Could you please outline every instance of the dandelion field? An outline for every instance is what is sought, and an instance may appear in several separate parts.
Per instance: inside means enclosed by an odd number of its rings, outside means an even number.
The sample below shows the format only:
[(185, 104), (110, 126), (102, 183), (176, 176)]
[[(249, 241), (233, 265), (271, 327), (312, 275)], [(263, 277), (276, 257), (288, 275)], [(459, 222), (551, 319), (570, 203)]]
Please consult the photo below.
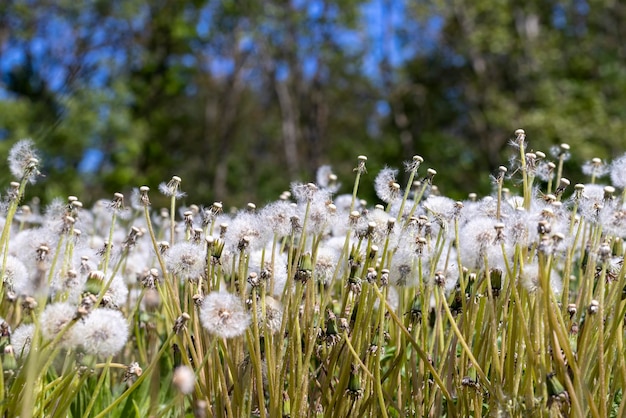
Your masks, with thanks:
[[(525, 132), (517, 129), (511, 141), (513, 159), (493, 175), (494, 194), (458, 202), (439, 194), (434, 168), (425, 169), (420, 155), (405, 163), (405, 184), (398, 183), (398, 170), (386, 168), (374, 176), (367, 172), (367, 156), (356, 158), (350, 194), (339, 194), (340, 184), (329, 166), (319, 168), (316, 183), (295, 183), (275, 201), (259, 209), (254, 205), (226, 214), (221, 204), (181, 206), (185, 180), (175, 176), (156, 191), (142, 185), (129, 196), (118, 193), (88, 209), (74, 196), (56, 200), (42, 210), (22, 200), (29, 183), (39, 180), (40, 162), (31, 140), (18, 141), (8, 156), (8, 167), (15, 178), (4, 195), (1, 250), (0, 313), (1, 370), (0, 377), (0, 415), (7, 417), (401, 417), (405, 416), (460, 417), (502, 416), (585, 417), (626, 417), (624, 340), (626, 273), (623, 261), (626, 232), (626, 156), (607, 163), (597, 157), (581, 168), (590, 180), (585, 184), (570, 184), (562, 167), (570, 151), (566, 143), (549, 153), (529, 152)], [(371, 205), (358, 198), (360, 188), (370, 187), (371, 177), (381, 204)], [(149, 198), (156, 192), (170, 197), (169, 208), (153, 208)]]

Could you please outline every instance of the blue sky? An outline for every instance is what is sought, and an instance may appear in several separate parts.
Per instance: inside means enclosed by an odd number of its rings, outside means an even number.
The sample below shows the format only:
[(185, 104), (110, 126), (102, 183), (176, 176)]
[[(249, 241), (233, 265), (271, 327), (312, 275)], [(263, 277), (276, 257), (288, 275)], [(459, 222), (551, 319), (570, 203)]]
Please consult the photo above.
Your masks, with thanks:
[[(436, 44), (435, 40), (442, 25), (442, 19), (432, 17), (422, 25), (414, 19), (408, 19), (407, 0), (371, 0), (360, 7), (359, 26), (353, 29), (333, 27), (335, 41), (348, 53), (364, 50), (360, 70), (376, 83), (381, 83), (380, 62), (385, 60), (395, 69), (417, 54), (426, 52)], [(35, 70), (43, 75), (50, 89), (60, 94), (64, 93), (68, 64), (72, 59), (76, 42), (73, 32), (67, 21), (57, 16), (45, 16), (43, 25), (38, 25), (38, 33), (31, 41), (20, 43), (14, 42), (1, 46), (0, 65), (0, 100), (11, 100), (4, 86), (7, 74), (15, 65), (24, 65), (28, 51), (32, 57)], [(83, 57), (91, 70), (86, 85), (92, 88), (103, 88), (119, 67), (128, 61), (125, 50), (107, 42), (107, 37), (122, 23), (109, 18), (101, 27), (86, 26), (82, 33), (92, 49)], [(315, 39), (301, 39), (304, 51), (314, 51), (310, 54), (304, 52), (301, 57), (305, 76), (315, 74), (319, 60), (315, 53)], [(214, 53), (207, 69), (217, 76), (228, 75), (233, 69), (232, 60)], [(96, 147), (86, 151), (79, 168), (83, 172), (90, 172), (101, 163), (103, 155)], [(316, 20), (322, 12), (323, 3), (319, 1), (291, 0), (294, 8), (306, 10), (309, 17)], [(196, 30), (201, 35), (209, 30), (207, 22), (211, 19), (210, 1), (208, 7), (202, 10)], [(189, 67), (198, 65), (193, 55), (179, 57), (179, 62)], [(254, 41), (245, 37), (238, 42), (240, 49), (255, 48)], [(146, 15), (140, 12), (131, 24), (135, 29), (141, 27)], [(378, 105), (378, 113), (385, 115), (389, 106), (381, 101)], [(277, 77), (286, 77), (288, 70), (281, 68), (279, 62)], [(337, 7), (327, 4), (331, 14)]]

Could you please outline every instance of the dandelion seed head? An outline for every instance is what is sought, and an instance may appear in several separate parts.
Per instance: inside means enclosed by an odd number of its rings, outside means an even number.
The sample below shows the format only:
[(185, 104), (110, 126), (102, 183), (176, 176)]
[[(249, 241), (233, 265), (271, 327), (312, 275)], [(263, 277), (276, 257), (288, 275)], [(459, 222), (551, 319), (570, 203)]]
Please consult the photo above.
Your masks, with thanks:
[(81, 293), (85, 283), (86, 275), (80, 274), (77, 270), (73, 269), (66, 270), (61, 268), (54, 276), (50, 287), (51, 294), (55, 297), (61, 295), (68, 300), (77, 300)]
[(446, 231), (448, 232), (448, 239), (454, 239), (454, 233), (453, 229), (449, 227), (457, 211), (456, 201), (452, 199), (442, 196), (437, 196), (431, 195), (423, 203), (424, 208), (430, 212), (437, 224)]
[(22, 139), (13, 145), (9, 152), (8, 159), (9, 170), (15, 178), (21, 180), (24, 176), (28, 176), (28, 181), (34, 183), (38, 172), (37, 168), (39, 159), (34, 143), (31, 139)]
[(452, 199), (442, 196), (429, 196), (424, 202), (423, 204), (426, 209), (434, 215), (449, 220), (453, 215), (455, 211), (455, 206), (456, 202)]
[(484, 266), (484, 259), (486, 256), (490, 267), (493, 268), (501, 266), (503, 262), (501, 246), (497, 241), (497, 233), (495, 227), (497, 222), (493, 218), (479, 217), (470, 221), (461, 228), (460, 233), (460, 253), (462, 265), (467, 268), (472, 269), (482, 269)]
[(263, 331), (267, 325), (267, 331), (271, 334), (275, 334), (280, 330), (283, 318), (283, 309), (282, 305), (279, 301), (268, 295), (265, 298), (265, 315), (263, 315), (263, 310), (259, 302), (257, 306), (257, 316), (259, 329)]
[(227, 292), (222, 291), (218, 292), (211, 292), (205, 297), (200, 310), (200, 317), (203, 327), (210, 333), (222, 338), (232, 338), (243, 335), (250, 323), (250, 316), (244, 309), (242, 301), (236, 296)]
[(26, 280), (14, 280), (13, 287), (14, 292), (19, 295), (28, 295), (33, 296), (46, 294), (48, 290), (48, 284), (46, 274), (51, 265), (59, 237), (59, 235), (45, 228), (34, 228), (21, 231), (12, 238), (9, 244), (9, 253), (19, 259), (24, 265), (28, 273)]
[[(307, 233), (317, 235), (324, 234), (332, 224), (336, 213), (336, 206), (331, 206), (330, 193), (319, 189), (311, 198), (308, 210)], [(301, 203), (298, 206), (298, 215), (300, 219), (304, 219), (307, 205)]]
[(194, 371), (190, 367), (185, 365), (182, 365), (175, 368), (172, 379), (172, 383), (179, 391), (181, 393), (185, 395), (190, 394), (193, 392), (195, 386), (196, 378)]
[(520, 208), (521, 209), (515, 211), (510, 217), (506, 219), (506, 237), (509, 244), (512, 245), (518, 244), (523, 247), (534, 241), (537, 236), (537, 228), (531, 227), (533, 219), (529, 212)]
[(334, 193), (338, 191), (341, 185), (342, 184), (337, 182), (337, 176), (334, 174), (330, 165), (323, 165), (318, 168), (316, 175), (316, 182), (320, 189), (326, 190), (330, 192), (330, 193)]
[(599, 217), (599, 222), (602, 227), (603, 233), (615, 237), (626, 238), (626, 209), (621, 209), (611, 208), (611, 209), (604, 211), (601, 217)]
[[(406, 247), (401, 247), (392, 259), (389, 271), (389, 279), (391, 284), (395, 286), (404, 287), (404, 286), (411, 287), (417, 285), (418, 277), (418, 270), (417, 272), (418, 261), (413, 251)], [(422, 271), (426, 271), (425, 262), (422, 266)]]
[[(76, 307), (68, 303), (62, 302), (47, 305), (43, 312), (40, 315), (39, 321), (41, 328), (41, 333), (43, 338), (48, 341), (52, 340), (71, 322), (75, 315), (76, 311)], [(63, 334), (60, 345), (66, 348), (74, 347), (76, 342), (74, 335), (77, 327), (73, 326), (68, 331)]]
[(181, 182), (181, 178), (177, 176), (173, 176), (168, 183), (163, 182), (159, 184), (158, 188), (161, 193), (166, 196), (170, 197), (174, 197), (175, 199), (179, 199), (187, 195), (179, 189)]
[[(337, 208), (337, 212), (343, 213), (349, 211), (352, 201), (352, 195), (348, 194), (342, 194), (334, 197), (333, 202)], [(355, 209), (360, 209), (360, 201), (357, 199), (355, 203)]]
[(181, 280), (187, 279), (194, 280), (204, 274), (205, 264), (205, 253), (203, 247), (199, 245), (185, 241), (180, 241), (173, 245), (165, 254), (165, 261), (167, 269)]
[(314, 278), (325, 286), (329, 285), (332, 281), (338, 262), (340, 253), (334, 249), (327, 246), (320, 246), (317, 253), (315, 263), (315, 267), (313, 271)]
[[(537, 291), (540, 287), (539, 264), (535, 261), (525, 265), (523, 271), (519, 277), (520, 282), (525, 289), (530, 293)], [(563, 285), (561, 277), (558, 272), (553, 269), (549, 271), (550, 277), (550, 286), (555, 296), (561, 295), (563, 289)]]
[(611, 163), (610, 168), (610, 176), (613, 186), (624, 189), (626, 186), (626, 153), (620, 157), (616, 159)]
[(548, 161), (541, 161), (537, 166), (535, 172), (536, 177), (545, 182), (551, 181), (554, 178), (556, 165), (552, 162)]
[[(370, 238), (373, 244), (382, 245), (388, 234), (387, 233), (388, 222), (391, 218), (389, 214), (382, 209), (378, 208), (368, 211), (366, 218), (361, 218), (357, 226), (357, 230), (365, 230), (363, 231), (371, 230)], [(361, 235), (366, 235), (365, 231), (358, 234)]]
[(320, 190), (315, 184), (311, 183), (299, 183), (295, 182), (291, 184), (292, 195), (298, 203), (305, 203), (312, 200), (317, 192)]
[(23, 357), (27, 356), (30, 350), (31, 343), (36, 325), (32, 324), (24, 324), (19, 326), (11, 333), (10, 340), (17, 358)]
[(605, 213), (613, 209), (614, 203), (605, 199), (605, 186), (597, 184), (585, 184), (580, 198), (578, 201), (581, 216), (587, 221), (594, 222), (601, 218), (601, 214)]
[(582, 173), (588, 176), (592, 176), (596, 178), (600, 178), (603, 177), (609, 173), (611, 167), (604, 162), (599, 158), (593, 158), (593, 159), (585, 162), (582, 167)]
[(270, 283), (269, 288), (273, 288), (273, 295), (278, 296), (282, 295), (287, 282), (288, 277), (287, 264), (287, 258), (286, 254), (276, 255), (275, 263), (273, 269)]
[[(281, 294), (285, 284), (287, 275), (286, 271), (287, 259), (285, 254), (276, 254), (273, 258), (270, 251), (257, 250), (250, 253), (248, 260), (248, 272), (254, 272), (261, 276), (265, 276), (266, 281), (265, 288), (269, 289), (273, 287), (275, 294)], [(230, 267), (228, 267), (223, 271), (230, 271)], [(263, 257), (263, 265), (260, 264)], [(274, 259), (272, 263), (272, 258)]]
[(385, 167), (377, 175), (374, 182), (374, 186), (376, 194), (380, 200), (386, 203), (390, 203), (398, 198), (400, 194), (400, 187), (396, 181), (396, 177), (398, 173), (398, 170)]
[(77, 324), (74, 335), (77, 339), (77, 341), (86, 353), (98, 356), (105, 357), (115, 355), (121, 351), (127, 342), (129, 330), (127, 321), (120, 311), (106, 308), (99, 308), (92, 311), (85, 319)]
[(262, 222), (268, 225), (277, 238), (281, 238), (290, 235), (292, 228), (291, 219), (296, 213), (295, 207), (290, 203), (286, 201), (277, 201), (272, 203), (271, 203), (260, 210), (258, 215)]
[(22, 292), (30, 287), (29, 276), (27, 269), (23, 262), (16, 257), (8, 255), (5, 264), (0, 269), (3, 273), (2, 280), (5, 286), (9, 289), (16, 292), (18, 295), (24, 293)]
[(135, 284), (137, 281), (137, 277), (150, 269), (151, 265), (149, 262), (151, 258), (150, 254), (146, 251), (144, 246), (139, 246), (127, 256), (127, 260), (124, 265), (122, 274), (125, 282), (128, 286)]
[(122, 276), (118, 274), (114, 276), (109, 287), (105, 293), (102, 302), (103, 306), (110, 308), (116, 308), (122, 306), (126, 303), (129, 291), (126, 285)]
[(565, 161), (569, 160), (570, 156), (571, 158), (570, 148), (569, 144), (563, 143), (561, 144), (550, 147), (550, 153), (553, 157), (558, 158), (562, 158), (564, 162)]
[(226, 245), (226, 249), (234, 253), (242, 251), (249, 252), (262, 248), (273, 238), (273, 233), (267, 224), (263, 222), (262, 218), (257, 213), (243, 212), (239, 212), (229, 225), (224, 238)]
[(455, 289), (459, 279), (459, 269), (457, 263), (448, 261), (457, 259), (456, 251), (453, 249), (448, 257), (440, 257), (437, 261), (435, 269), (436, 275), (436, 280), (440, 281), (438, 285), (443, 288), (446, 295), (448, 295)]

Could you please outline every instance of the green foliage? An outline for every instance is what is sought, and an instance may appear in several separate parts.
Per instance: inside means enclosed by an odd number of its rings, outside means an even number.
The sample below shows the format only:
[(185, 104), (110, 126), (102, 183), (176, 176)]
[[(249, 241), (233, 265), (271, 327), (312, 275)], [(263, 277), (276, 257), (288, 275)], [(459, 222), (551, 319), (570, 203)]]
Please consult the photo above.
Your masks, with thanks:
[[(623, 100), (626, 72), (617, 64), (624, 48), (613, 28), (623, 10), (616, 3), (590, 2), (587, 9), (577, 2), (561, 3), (534, 1), (521, 3), (483, 0), (457, 2), (452, 5), (435, 2), (413, 7), (414, 17), (425, 24), (436, 15), (442, 20), (441, 36), (436, 41), (435, 47), (419, 54), (405, 66), (405, 82), (397, 84), (395, 91), (409, 121), (409, 129), (419, 145), (429, 143), (433, 137), (427, 132), (446, 133), (466, 151), (455, 150), (456, 159), (469, 157), (468, 163), (448, 169), (439, 176), (439, 181), (446, 184), (462, 177), (467, 184), (479, 185), (482, 193), (489, 191), (488, 183), (477, 177), (481, 167), (493, 170), (506, 161), (501, 152), (509, 137), (507, 128), (513, 125), (524, 127), (537, 150), (548, 151), (551, 146), (566, 142), (576, 150), (575, 159), (570, 163), (573, 168), (594, 157), (606, 158), (616, 153), (623, 141), (622, 134), (625, 128)], [(443, 151), (436, 142), (430, 142), (440, 151), (427, 153), (416, 147), (434, 165), (447, 167), (451, 156), (440, 155)], [(574, 182), (582, 178), (578, 170), (571, 175)]]

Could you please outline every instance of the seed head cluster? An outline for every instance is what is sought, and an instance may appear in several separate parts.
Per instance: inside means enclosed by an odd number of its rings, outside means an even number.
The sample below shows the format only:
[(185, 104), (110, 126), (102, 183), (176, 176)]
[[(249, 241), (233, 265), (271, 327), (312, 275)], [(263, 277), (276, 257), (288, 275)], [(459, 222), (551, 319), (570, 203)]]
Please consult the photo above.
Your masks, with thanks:
[[(4, 213), (0, 263), (0, 343), (6, 389), (19, 400), (24, 396), (11, 383), (36, 385), (41, 407), (65, 405), (51, 382), (71, 388), (94, 377), (93, 386), (113, 387), (116, 377), (132, 393), (147, 373), (163, 373), (179, 395), (172, 402), (182, 413), (211, 414), (283, 416), (303, 416), (309, 411), (329, 414), (335, 406), (342, 415), (380, 416), (380, 405), (392, 400), (395, 415), (465, 415), (506, 405), (519, 414), (540, 412), (573, 398), (572, 409), (593, 400), (621, 399), (623, 365), (611, 344), (622, 331), (626, 281), (623, 261), (626, 235), (626, 154), (611, 162), (593, 158), (581, 168), (589, 181), (574, 185), (562, 175), (562, 167), (572, 151), (566, 143), (553, 148), (550, 157), (539, 151), (528, 152), (526, 133), (518, 129), (513, 140), (516, 156), (494, 176), (493, 193), (457, 201), (441, 194), (432, 169), (420, 174), (422, 157), (415, 156), (403, 172), (385, 166), (367, 187), (367, 157), (358, 156), (355, 186), (372, 188), (379, 200), (367, 203), (355, 194), (341, 194), (342, 186), (330, 165), (319, 168), (315, 183), (295, 183), (275, 201), (261, 208), (250, 202), (244, 209), (225, 210), (223, 203), (185, 206), (178, 176), (159, 186), (159, 191), (172, 199), (170, 209), (152, 209), (147, 185), (137, 189), (128, 201), (119, 193), (86, 209), (74, 195), (54, 200), (41, 210), (34, 204), (19, 208), (20, 195), (8, 200)], [(39, 162), (32, 140), (19, 141), (9, 154), (9, 170), (23, 185), (37, 177)], [(570, 373), (580, 373), (566, 389), (545, 386), (570, 377)], [(610, 361), (620, 366), (617, 382), (608, 377)], [(169, 414), (166, 408), (145, 406), (146, 413)], [(98, 408), (107, 402), (87, 402), (88, 408)], [(141, 405), (140, 395), (126, 405)], [(443, 399), (468, 395), (468, 400)], [(570, 416), (585, 416), (586, 409)]]

